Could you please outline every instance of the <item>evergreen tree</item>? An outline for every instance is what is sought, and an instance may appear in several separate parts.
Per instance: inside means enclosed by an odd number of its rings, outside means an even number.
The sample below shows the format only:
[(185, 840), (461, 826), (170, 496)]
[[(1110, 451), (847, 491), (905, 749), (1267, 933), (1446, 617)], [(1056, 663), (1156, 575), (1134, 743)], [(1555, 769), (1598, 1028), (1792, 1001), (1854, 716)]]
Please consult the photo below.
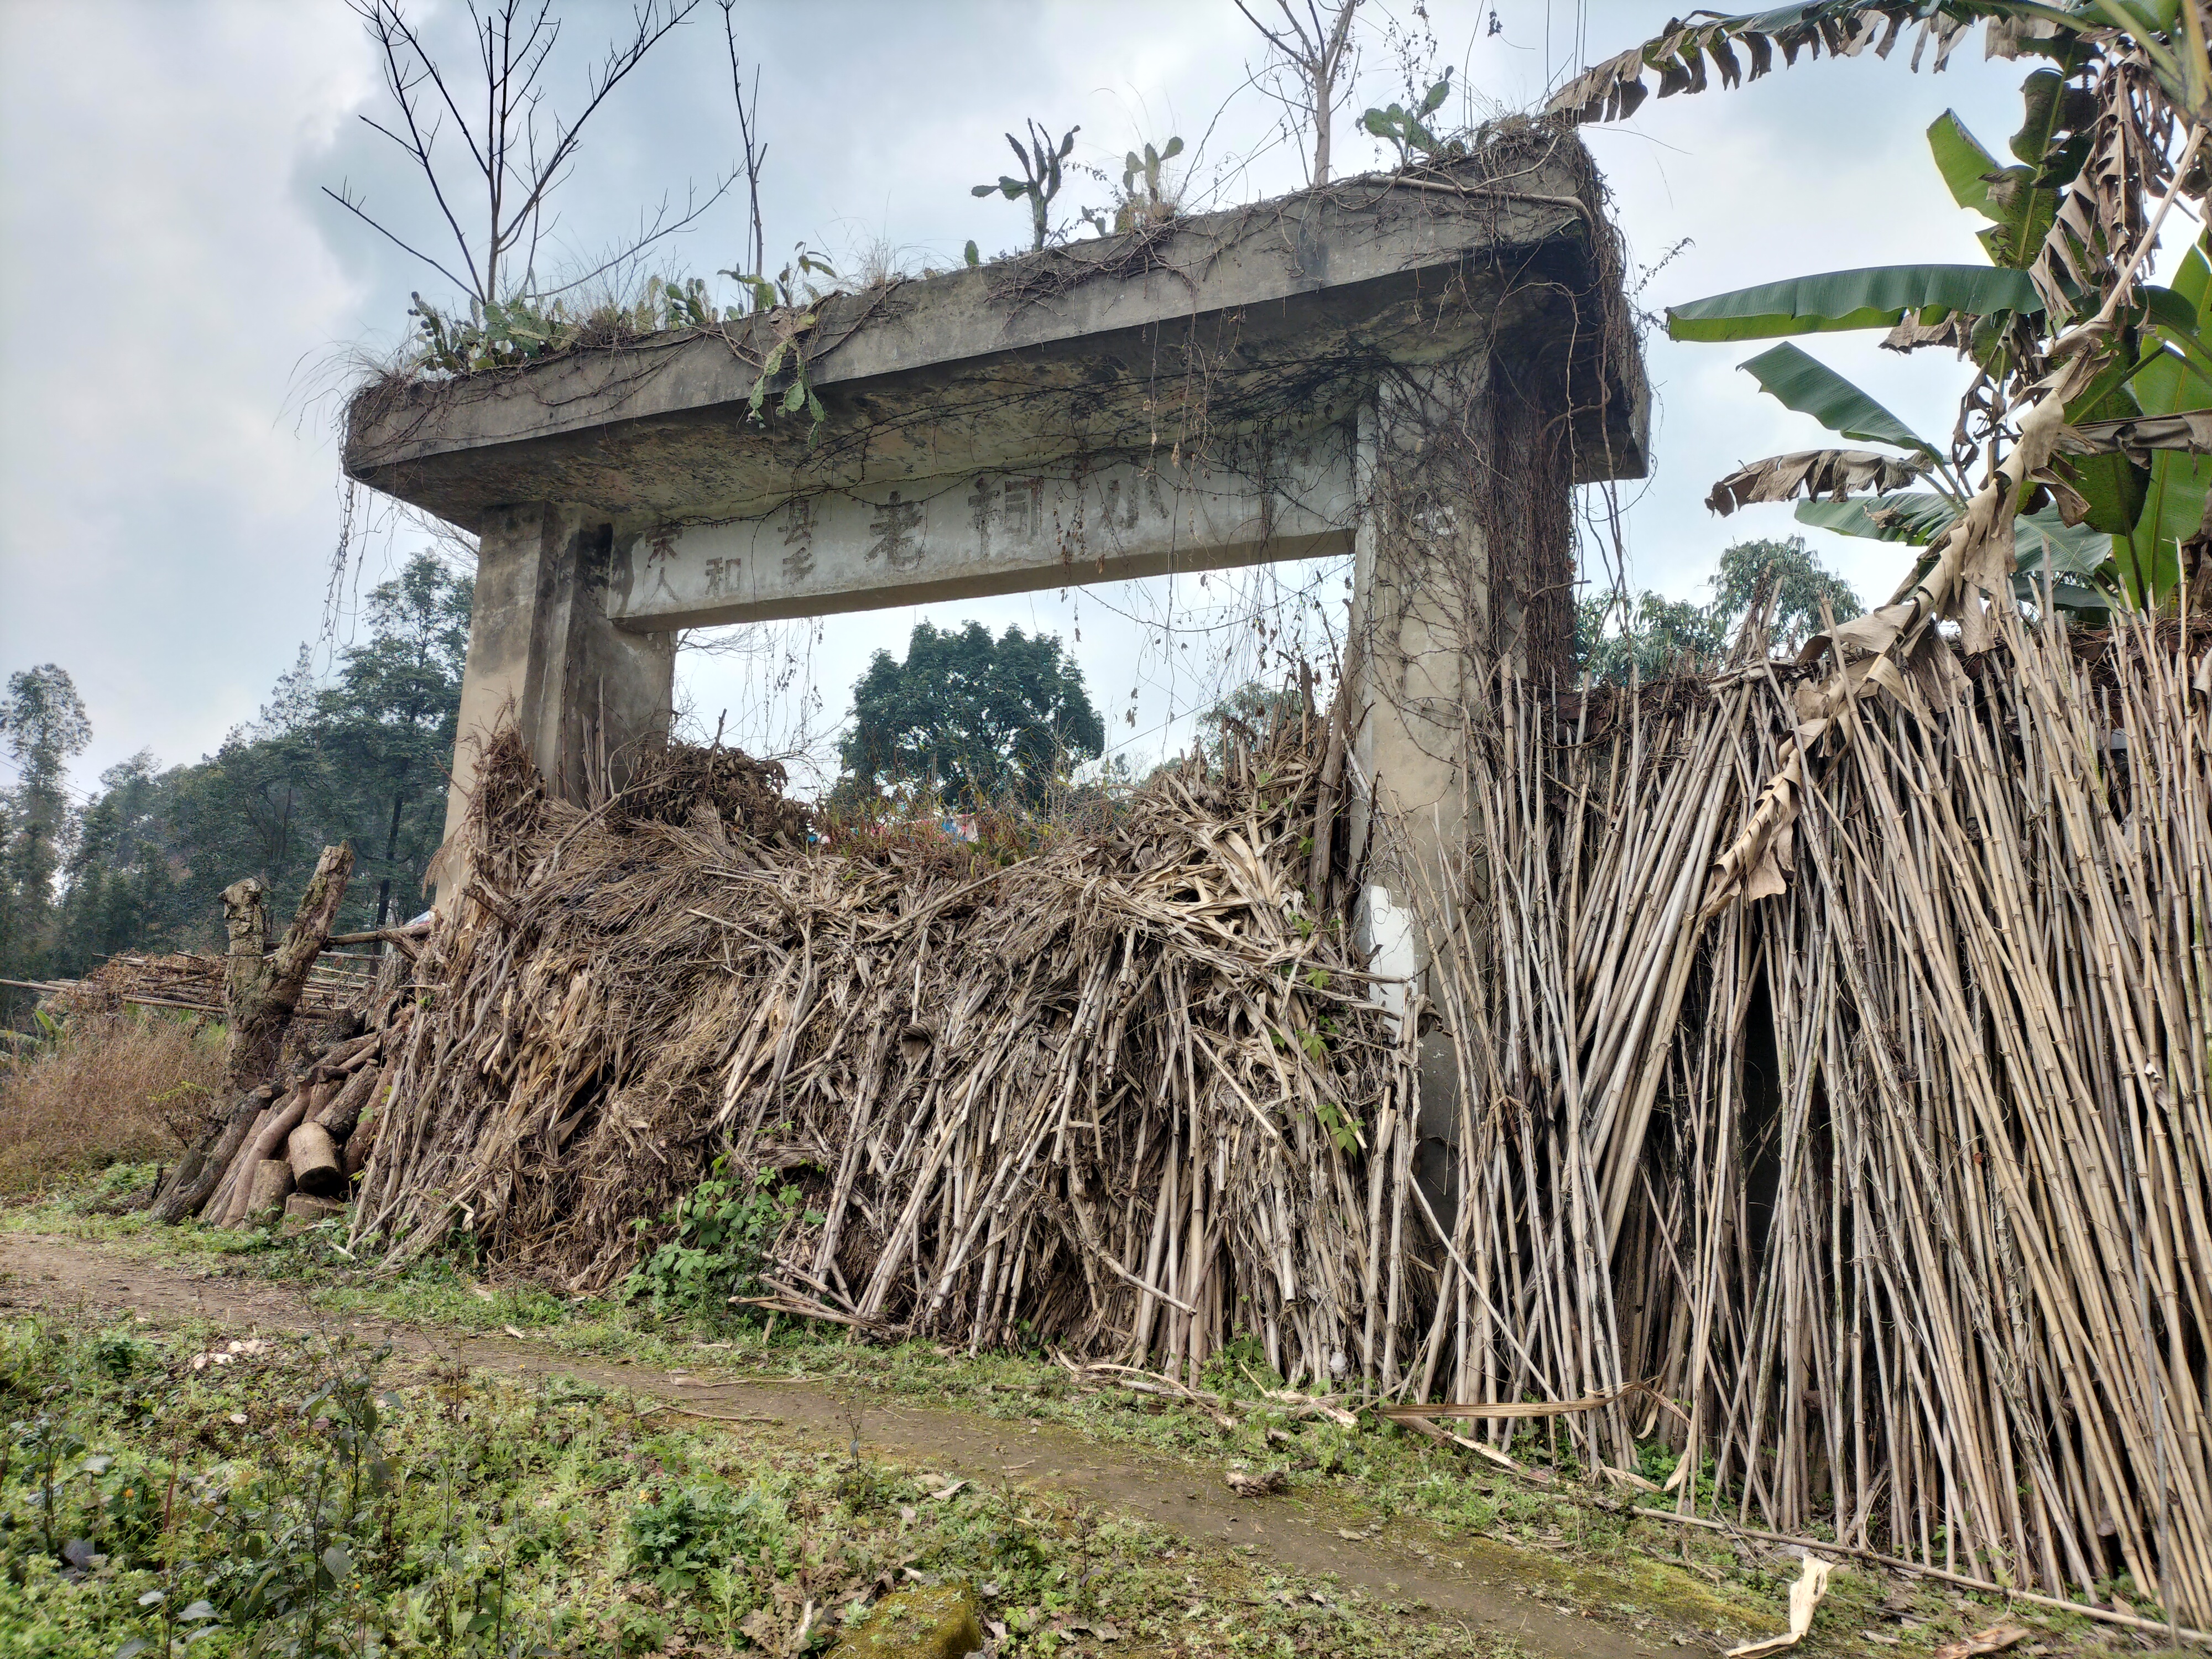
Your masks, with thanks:
[(1600, 682), (1648, 681), (1713, 663), (1730, 648), (1764, 583), (1772, 587), (1769, 642), (1779, 654), (1790, 655), (1824, 626), (1823, 610), (1838, 623), (1861, 615), (1863, 608), (1850, 584), (1824, 567), (1800, 536), (1780, 540), (1750, 539), (1733, 544), (1723, 550), (1709, 584), (1715, 595), (1709, 604), (1670, 599), (1647, 590), (1629, 601), (1625, 616), (1609, 592), (1584, 599), (1577, 605), (1577, 664)]
[(422, 869), (443, 836), (447, 775), (457, 734), (459, 685), (465, 662), (471, 593), (470, 586), (426, 553), (415, 559), (398, 578), (374, 589), (368, 609), (370, 638), (345, 652), (337, 683), (319, 694), (317, 710), (325, 761), (344, 780), (345, 810), (362, 876), (376, 873), (375, 905), (369, 925), (382, 925), (417, 893)]
[[(62, 816), (76, 841), (33, 826), (35, 854), (21, 828), (33, 822), (26, 788), (0, 805), (1, 897), (22, 890), (17, 871), (27, 858), (46, 860), (46, 932), (52, 974), (80, 975), (114, 952), (222, 948), (221, 890), (246, 874), (268, 881), (280, 915), (298, 899), (322, 846), (350, 841), (360, 870), (340, 916), (341, 930), (362, 929), (416, 908), (424, 871), (442, 836), (447, 775), (454, 741), (472, 588), (426, 552), (369, 595), (362, 639), (342, 652), (332, 678), (319, 683), (305, 646), (254, 719), (232, 730), (212, 757), (165, 770), (146, 753), (103, 774), (101, 791), (80, 814)], [(18, 929), (20, 904), (0, 905), (0, 929)], [(56, 917), (52, 890), (58, 865), (64, 884)]]
[(143, 751), (101, 774), (101, 792), (80, 815), (78, 836), (64, 871), (65, 888), (57, 933), (54, 971), (63, 976), (82, 975), (103, 957), (120, 951), (157, 951), (173, 948), (176, 930), (174, 853), (165, 808), (166, 781), (149, 751)]

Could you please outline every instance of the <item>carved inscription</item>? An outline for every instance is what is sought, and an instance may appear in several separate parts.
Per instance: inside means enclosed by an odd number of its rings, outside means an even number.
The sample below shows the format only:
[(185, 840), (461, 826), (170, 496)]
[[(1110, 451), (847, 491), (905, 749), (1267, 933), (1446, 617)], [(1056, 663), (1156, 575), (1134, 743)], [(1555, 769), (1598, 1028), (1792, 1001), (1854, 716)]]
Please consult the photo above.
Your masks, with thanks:
[(987, 562), (996, 556), (1023, 556), (1040, 535), (1046, 522), (1045, 482), (1042, 478), (1005, 478), (988, 473), (977, 475), (966, 498), (969, 524), (977, 539), (979, 556)]
[(682, 603), (670, 580), (670, 568), (672, 553), (678, 532), (673, 526), (664, 526), (648, 537), (648, 549), (646, 562), (646, 588), (642, 603), (649, 606), (663, 600), (672, 605)]
[(1148, 455), (1103, 456), (1055, 474), (989, 471), (818, 492), (780, 501), (757, 514), (647, 532), (632, 543), (634, 563), (617, 554), (610, 588), (612, 613), (632, 627), (687, 626), (994, 593), (1342, 551), (1358, 514), (1348, 433), (1334, 428), (1291, 445), (1255, 446), (1168, 465)]
[(866, 552), (871, 562), (880, 556), (893, 569), (908, 570), (920, 564), (925, 554), (920, 532), (923, 514), (922, 503), (902, 501), (899, 490), (893, 489), (885, 502), (875, 509), (868, 526), (873, 539)]
[(786, 580), (793, 583), (804, 582), (814, 571), (815, 501), (811, 497), (798, 497), (787, 503), (781, 516), (781, 541), (786, 550), (781, 562)]

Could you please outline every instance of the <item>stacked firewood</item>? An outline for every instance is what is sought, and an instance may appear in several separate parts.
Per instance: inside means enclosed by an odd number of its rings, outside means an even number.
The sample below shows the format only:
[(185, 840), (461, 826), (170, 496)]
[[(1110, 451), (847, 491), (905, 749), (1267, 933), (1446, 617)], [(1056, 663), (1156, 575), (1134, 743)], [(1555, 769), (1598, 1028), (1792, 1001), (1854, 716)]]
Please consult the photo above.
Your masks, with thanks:
[[(254, 1116), (241, 1142), (200, 1213), (204, 1223), (233, 1228), (263, 1223), (278, 1215), (308, 1224), (340, 1211), (373, 1146), (391, 1091), (412, 1005), (402, 1001), (384, 1023), (316, 1047), (276, 1079), (253, 1090)], [(341, 1027), (362, 1020), (360, 1012), (337, 1023)]]
[[(252, 878), (234, 884), (223, 895), (230, 949), (222, 962), (221, 1004), (228, 1028), (228, 1105), (211, 1119), (150, 1201), (155, 1218), (173, 1223), (197, 1215), (212, 1225), (237, 1227), (271, 1219), (281, 1211), (309, 1221), (338, 1212), (368, 1158), (393, 1081), (401, 1039), (412, 1016), (413, 963), (427, 927), (418, 925), (334, 939), (330, 931), (352, 869), (349, 848), (325, 848), (293, 921), (281, 939), (271, 940), (264, 885)], [(308, 994), (330, 944), (373, 942), (389, 946), (372, 975), (349, 974), (355, 993), (343, 1006), (319, 1009)]]
[[(216, 1014), (224, 1012), (225, 957), (215, 953), (179, 952), (156, 956), (116, 955), (105, 960), (83, 979), (66, 988), (77, 997), (100, 994), (121, 1003)], [(327, 949), (319, 955), (301, 990), (297, 1012), (303, 1018), (327, 1019), (359, 1003), (373, 974), (364, 969), (365, 958), (356, 955), (339, 956)], [(333, 945), (354, 939), (399, 934), (392, 928), (375, 936), (342, 936), (329, 942)]]

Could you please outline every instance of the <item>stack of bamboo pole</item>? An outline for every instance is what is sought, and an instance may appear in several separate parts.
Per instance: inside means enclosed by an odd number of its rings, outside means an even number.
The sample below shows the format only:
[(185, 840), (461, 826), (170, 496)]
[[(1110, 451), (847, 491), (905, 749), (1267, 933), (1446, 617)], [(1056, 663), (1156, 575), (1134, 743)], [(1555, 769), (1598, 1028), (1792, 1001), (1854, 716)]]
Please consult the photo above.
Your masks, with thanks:
[[(490, 1257), (587, 1289), (611, 1285), (714, 1158), (805, 1192), (767, 1252), (765, 1302), (865, 1330), (990, 1345), (1023, 1331), (1088, 1358), (1182, 1373), (1249, 1331), (1285, 1378), (1393, 1402), (1455, 1402), (1494, 1457), (1519, 1433), (1626, 1487), (1655, 1444), (1676, 1451), (1674, 1508), (2063, 1595), (2122, 1577), (2191, 1624), (2212, 1622), (2211, 1182), (2212, 655), (2203, 635), (2131, 618), (2100, 639), (2029, 633), (2014, 618), (1970, 672), (1929, 672), (1850, 713), (1810, 762), (1794, 866), (1765, 898), (1700, 915), (1711, 866), (1796, 723), (1792, 671), (1756, 660), (1719, 678), (1549, 702), (1514, 681), (1470, 728), (1467, 858), (1424, 870), (1378, 813), (1383, 868), (1409, 871), (1429, 969), (1402, 1023), (1379, 1007), (1343, 919), (1310, 891), (1357, 892), (1362, 872), (1340, 867), (1316, 721), (1298, 720), (1219, 774), (1187, 768), (1159, 781), (1114, 826), (1005, 863), (906, 847), (842, 854), (805, 846), (761, 776), (692, 786), (672, 762), (650, 819), (546, 803), (513, 745), (487, 756), (468, 902), (434, 938), (355, 1228), (403, 1262), (465, 1227)], [(1415, 1033), (1431, 1025), (1458, 1074), (1444, 1155), (1416, 1132)]]
[(1722, 682), (1549, 708), (1511, 685), (1470, 792), (1483, 833), (1464, 891), (1424, 905), (1437, 969), (1428, 987), (1460, 1056), (1460, 1159), (1438, 1322), (1449, 1339), (1412, 1385), (1417, 1399), (1438, 1378), (1457, 1401), (1565, 1400), (1651, 1379), (1681, 1419), (1624, 1395), (1608, 1409), (1559, 1419), (1556, 1433), (1586, 1461), (1620, 1468), (1651, 1438), (1683, 1449), (1675, 1504), (1792, 1534), (1830, 1527), (1840, 1542), (2056, 1594), (2119, 1577), (2199, 1625), (2212, 1613), (2212, 1375), (2206, 1352), (2212, 1271), (2207, 1038), (2212, 1038), (2212, 732), (2209, 642), (2133, 618), (2084, 649), (2012, 623), (1976, 672), (1856, 712), (1832, 755), (1817, 757), (1793, 875), (1780, 892), (1697, 923), (1706, 869), (1796, 716), (1783, 682), (1764, 664)]

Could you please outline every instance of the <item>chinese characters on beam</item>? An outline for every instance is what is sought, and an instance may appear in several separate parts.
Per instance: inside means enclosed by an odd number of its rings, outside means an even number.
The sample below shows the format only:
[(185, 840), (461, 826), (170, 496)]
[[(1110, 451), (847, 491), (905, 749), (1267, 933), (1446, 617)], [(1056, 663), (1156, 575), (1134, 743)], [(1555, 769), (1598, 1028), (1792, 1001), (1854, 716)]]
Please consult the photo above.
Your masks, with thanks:
[(1162, 471), (1143, 457), (1109, 460), (1061, 477), (999, 471), (818, 492), (730, 520), (653, 528), (617, 538), (609, 615), (626, 626), (651, 631), (921, 603), (1347, 552), (1356, 512), (1349, 432), (1331, 428), (1238, 459)]

